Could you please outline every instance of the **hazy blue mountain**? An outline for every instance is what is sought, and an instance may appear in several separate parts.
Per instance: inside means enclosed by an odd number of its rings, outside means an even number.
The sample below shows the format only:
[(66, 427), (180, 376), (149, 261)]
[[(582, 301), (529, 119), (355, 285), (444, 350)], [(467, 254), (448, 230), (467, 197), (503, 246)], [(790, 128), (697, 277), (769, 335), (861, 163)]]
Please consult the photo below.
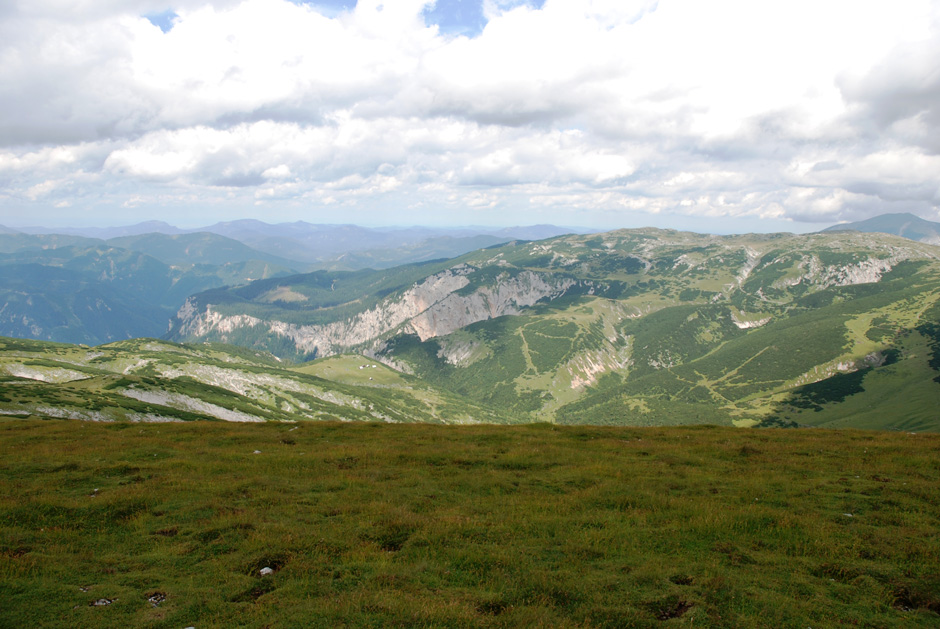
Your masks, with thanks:
[(346, 252), (397, 245), (399, 241), (380, 232), (353, 225), (316, 225), (304, 222), (286, 223), (273, 225), (254, 220), (240, 220), (208, 226), (202, 230), (232, 238), (258, 250), (309, 263), (317, 262)]
[(140, 300), (105, 281), (99, 281), (82, 272), (67, 268), (28, 263), (24, 264), (0, 264), (0, 335), (64, 342), (95, 344), (145, 335), (161, 335), (166, 328), (169, 309), (155, 305), (149, 300)]
[(891, 234), (917, 241), (940, 245), (940, 223), (929, 221), (909, 213), (898, 213), (896, 214), (885, 214), (861, 221), (836, 225), (823, 230), (824, 232), (843, 231), (878, 232)]
[[(67, 246), (54, 249), (40, 250), (31, 249), (0, 255), (0, 300), (4, 304), (0, 311), (0, 335), (67, 342), (100, 343), (140, 336), (159, 336), (165, 331), (173, 303), (182, 296), (174, 291), (178, 274), (162, 262), (140, 253), (100, 246), (87, 248)], [(192, 287), (212, 287), (213, 281), (204, 281)]]
[(102, 240), (80, 236), (64, 234), (29, 234), (21, 232), (10, 232), (8, 233), (0, 233), (0, 253), (9, 253), (27, 250), (47, 250), (75, 246), (84, 246), (89, 247), (104, 244)]
[[(585, 233), (590, 230), (544, 225), (498, 228), (474, 226), (449, 228), (419, 226), (370, 228), (349, 224), (315, 224), (302, 221), (274, 224), (252, 219), (244, 219), (219, 223), (195, 229), (181, 229), (160, 221), (148, 221), (129, 226), (98, 228), (54, 228), (38, 227), (24, 228), (23, 232), (36, 236), (33, 246), (61, 246), (80, 243), (79, 238), (105, 240), (114, 246), (137, 248), (171, 264), (182, 264), (187, 252), (187, 246), (173, 247), (168, 240), (158, 237), (210, 233), (239, 242), (260, 253), (252, 254), (229, 245), (232, 258), (226, 261), (222, 255), (224, 248), (221, 242), (205, 243), (207, 250), (189, 249), (200, 260), (190, 259), (189, 263), (201, 262), (219, 264), (251, 259), (265, 261), (301, 271), (306, 264), (319, 268), (381, 268), (441, 257), (455, 257), (478, 248), (512, 240), (536, 240), (571, 233)], [(14, 251), (14, 247), (0, 242), (0, 251)], [(19, 233), (14, 230), (0, 231), (0, 235)], [(24, 247), (26, 241), (18, 241), (17, 247)], [(58, 238), (60, 243), (41, 239)]]
[(454, 258), (470, 252), (511, 241), (510, 238), (488, 235), (463, 236), (462, 237), (446, 236), (431, 237), (417, 243), (390, 249), (371, 249), (340, 254), (334, 258), (321, 260), (316, 266), (323, 268), (339, 270), (384, 269), (396, 266), (445, 258)]
[[(170, 319), (188, 296), (214, 287), (242, 284), (252, 280), (292, 274), (292, 269), (270, 262), (252, 259), (216, 264), (186, 264), (172, 265), (140, 251), (109, 246), (102, 241), (73, 236), (27, 235), (0, 235), (0, 246), (4, 243), (15, 251), (0, 254), (0, 336), (92, 344), (145, 336), (154, 337), (165, 334)], [(206, 240), (212, 241), (220, 237), (207, 235), (209, 239), (191, 238), (195, 250)], [(162, 252), (172, 259), (174, 241)], [(161, 239), (144, 238), (152, 247)], [(239, 248), (248, 249), (240, 243), (228, 240)], [(79, 245), (61, 243), (78, 241)]]
[(599, 230), (593, 230), (561, 227), (553, 225), (543, 224), (542, 225), (524, 226), (520, 226), (504, 228), (494, 232), (483, 232), (485, 233), (505, 237), (511, 240), (541, 240), (574, 233), (582, 234), (595, 232)]
[(281, 271), (296, 273), (305, 269), (305, 265), (296, 261), (256, 250), (235, 239), (207, 232), (198, 232), (183, 234), (173, 234), (151, 233), (108, 239), (107, 245), (143, 252), (173, 266), (188, 267), (198, 264), (223, 265), (254, 260), (265, 262), (278, 266)]
[(179, 234), (186, 231), (161, 221), (151, 220), (128, 226), (104, 227), (87, 227), (83, 228), (73, 227), (27, 227), (22, 229), (23, 233), (38, 234), (65, 234), (105, 240), (113, 238), (137, 235), (150, 233)]
[(381, 268), (439, 257), (455, 257), (478, 248), (516, 239), (539, 239), (570, 233), (576, 230), (549, 225), (503, 228), (469, 227), (446, 228), (412, 227), (367, 228), (353, 225), (313, 224), (301, 221), (273, 225), (254, 220), (239, 220), (207, 226), (203, 230), (233, 238), (259, 250), (328, 268)]

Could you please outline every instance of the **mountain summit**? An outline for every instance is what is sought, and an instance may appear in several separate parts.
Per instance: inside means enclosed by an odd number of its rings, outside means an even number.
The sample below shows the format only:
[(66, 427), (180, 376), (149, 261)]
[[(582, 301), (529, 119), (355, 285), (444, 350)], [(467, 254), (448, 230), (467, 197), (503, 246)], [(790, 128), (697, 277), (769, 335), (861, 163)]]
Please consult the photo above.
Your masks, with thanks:
[(940, 223), (929, 221), (909, 213), (898, 213), (896, 214), (885, 214), (861, 221), (836, 225), (823, 230), (823, 232), (850, 231), (869, 232), (880, 232), (899, 236), (921, 242), (940, 245)]

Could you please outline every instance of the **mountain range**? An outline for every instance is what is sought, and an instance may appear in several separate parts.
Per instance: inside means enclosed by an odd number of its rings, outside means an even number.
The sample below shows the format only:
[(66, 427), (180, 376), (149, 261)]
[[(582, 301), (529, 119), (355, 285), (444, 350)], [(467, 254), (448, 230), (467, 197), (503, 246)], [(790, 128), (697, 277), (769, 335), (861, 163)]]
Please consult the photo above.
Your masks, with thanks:
[[(217, 289), (194, 295), (181, 307), (168, 338), (183, 342), (223, 342), (269, 350), (287, 359), (304, 360), (346, 352), (364, 353), (433, 384), (531, 420), (597, 423), (637, 423), (838, 424), (846, 419), (830, 398), (802, 387), (823, 381), (851, 392), (839, 400), (874, 405), (851, 415), (855, 424), (920, 428), (935, 424), (940, 394), (931, 356), (937, 351), (934, 325), (940, 318), (940, 248), (896, 237), (852, 232), (796, 236), (791, 234), (716, 236), (645, 229), (504, 244), (450, 260), (398, 267), (389, 272), (322, 272), (264, 280), (241, 287)], [(883, 418), (884, 403), (900, 395), (923, 402), (912, 414)], [(907, 392), (896, 379), (912, 384)]]
[[(54, 234), (108, 240), (154, 234), (176, 236), (184, 234), (207, 233), (238, 241), (255, 250), (317, 267), (339, 267), (352, 270), (369, 266), (380, 268), (427, 259), (428, 255), (439, 257), (453, 257), (482, 247), (517, 239), (535, 240), (570, 233), (584, 233), (592, 230), (581, 228), (567, 228), (550, 225), (521, 226), (504, 228), (468, 227), (449, 228), (411, 227), (369, 228), (348, 224), (314, 224), (301, 221), (273, 224), (251, 219), (242, 219), (191, 229), (181, 229), (161, 221), (148, 221), (128, 226), (100, 228), (23, 228), (22, 233), (41, 235)], [(369, 251), (377, 252), (362, 259), (363, 266), (358, 266), (359, 258), (349, 255)], [(16, 231), (0, 226), (0, 234), (5, 229), (12, 234)]]
[[(312, 402), (289, 393), (295, 385), (271, 385), (264, 372), (289, 369), (288, 381), (315, 375), (325, 396), (345, 400), (341, 408), (306, 416), (368, 418), (359, 411), (370, 406), (389, 421), (529, 422), (652, 425), (700, 423), (777, 426), (839, 426), (940, 431), (940, 247), (883, 233), (840, 230), (805, 235), (771, 234), (716, 236), (651, 228), (500, 242), (462, 255), (379, 269), (303, 269), (223, 236), (208, 234), (151, 234), (88, 242), (78, 235), (0, 235), (0, 283), (6, 299), (0, 313), (0, 334), (96, 344), (138, 336), (164, 336), (165, 341), (126, 341), (106, 346), (113, 358), (91, 356), (105, 350), (38, 344), (27, 350), (10, 340), (0, 352), (10, 382), (31, 393), (16, 399), (15, 412), (36, 414), (41, 407), (70, 416), (82, 395), (117, 415), (128, 390), (177, 391), (188, 399), (187, 412), (210, 405), (268, 419), (302, 418)], [(72, 407), (29, 403), (62, 387), (71, 388)], [(86, 373), (54, 385), (45, 377), (29, 377), (36, 367)], [(382, 405), (378, 374), (394, 379), (395, 406)], [(341, 371), (357, 373), (365, 367), (370, 380), (343, 383), (333, 377)], [(110, 384), (117, 375), (138, 378), (116, 398)], [(145, 415), (193, 419), (173, 412), (149, 407)], [(238, 376), (218, 371), (237, 362), (249, 364)], [(165, 406), (148, 392), (146, 404)], [(188, 368), (174, 368), (183, 355)]]

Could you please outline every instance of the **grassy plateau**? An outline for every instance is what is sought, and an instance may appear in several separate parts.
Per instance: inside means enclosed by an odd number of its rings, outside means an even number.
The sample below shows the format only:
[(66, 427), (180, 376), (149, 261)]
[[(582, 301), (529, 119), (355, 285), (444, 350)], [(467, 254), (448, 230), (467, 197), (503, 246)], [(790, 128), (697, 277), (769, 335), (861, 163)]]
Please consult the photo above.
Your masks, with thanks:
[(721, 627), (938, 626), (940, 620), (940, 509), (940, 435), (846, 430), (752, 430), (712, 427), (449, 426), (327, 422), (243, 424), (197, 421), (171, 424), (103, 423), (9, 418), (0, 423), (0, 627), (523, 627)]

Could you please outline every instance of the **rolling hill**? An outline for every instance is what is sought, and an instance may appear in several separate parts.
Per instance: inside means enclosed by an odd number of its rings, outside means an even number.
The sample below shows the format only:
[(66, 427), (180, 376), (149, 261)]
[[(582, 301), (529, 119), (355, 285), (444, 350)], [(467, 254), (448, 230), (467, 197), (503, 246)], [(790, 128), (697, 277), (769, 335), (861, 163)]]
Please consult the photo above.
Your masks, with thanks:
[(513, 416), (492, 411), (457, 395), (436, 389), (426, 383), (359, 356), (335, 357), (316, 365), (293, 369), (268, 353), (211, 345), (185, 346), (152, 339), (138, 339), (93, 347), (0, 337), (0, 415), (20, 417), (65, 418), (98, 421), (164, 422), (200, 420), (243, 422), (321, 420), (445, 423), (502, 423), (514, 420)]

